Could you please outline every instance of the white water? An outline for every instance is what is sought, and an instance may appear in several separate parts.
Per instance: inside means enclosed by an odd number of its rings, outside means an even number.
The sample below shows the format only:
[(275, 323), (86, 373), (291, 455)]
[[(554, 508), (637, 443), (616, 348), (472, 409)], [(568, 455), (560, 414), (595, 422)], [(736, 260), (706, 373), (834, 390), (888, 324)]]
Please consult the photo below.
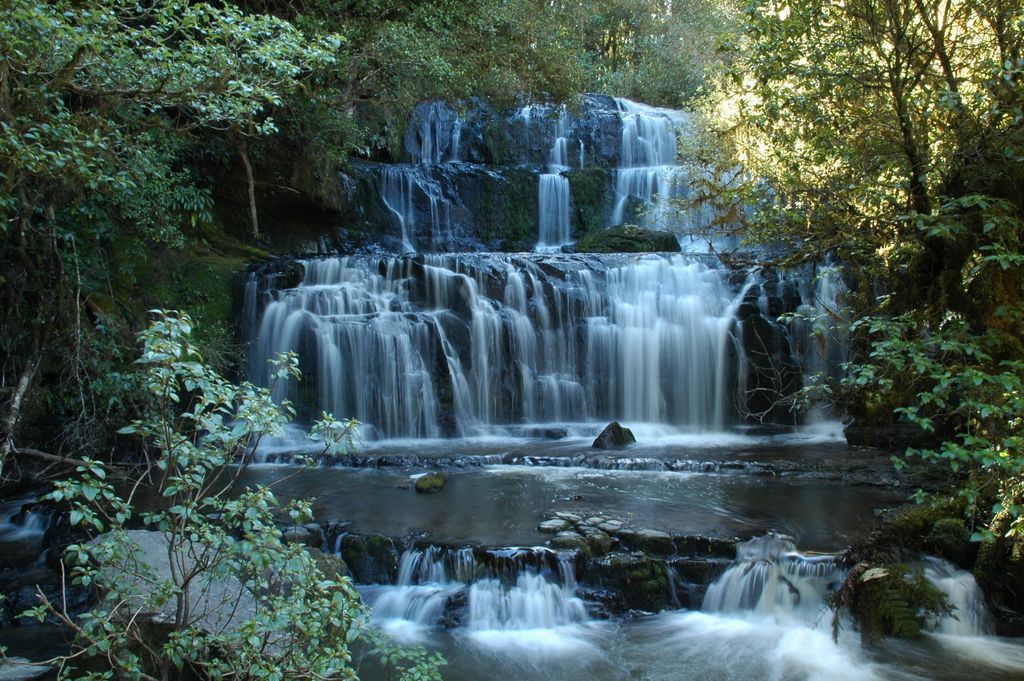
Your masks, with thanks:
[(677, 130), (688, 122), (688, 117), (682, 112), (651, 107), (621, 98), (616, 98), (622, 122), (622, 145), (619, 168), (615, 176), (616, 203), (610, 221), (611, 226), (622, 224), (626, 219), (625, 211), (630, 197), (638, 199), (649, 207), (643, 221), (644, 226), (655, 226), (667, 216), (669, 199), (674, 195), (677, 182), (682, 178), (683, 172), (677, 161)]
[(430, 222), (430, 237), (431, 249), (440, 250), (451, 240), (450, 206), (436, 181), (431, 179), (423, 168), (409, 165), (395, 165), (381, 167), (381, 198), (384, 204), (397, 220), (401, 228), (402, 249), (404, 253), (412, 253), (418, 251), (416, 243), (417, 235), (416, 204), (417, 197), (423, 197), (429, 206)]
[(373, 606), (373, 621), (397, 639), (420, 642), (441, 619), (449, 600), (468, 587), (465, 622), (461, 622), (467, 634), (488, 646), (500, 646), (511, 641), (515, 645), (551, 638), (551, 631), (589, 620), (584, 604), (575, 594), (576, 588), (574, 558), (571, 553), (556, 554), (548, 549), (508, 549), (494, 553), (486, 564), (477, 564), (472, 549), (449, 550), (432, 546), (406, 551), (400, 561), (398, 582), (395, 586), (373, 589), (377, 596)]
[(51, 513), (45, 513), (31, 509), (23, 512), (21, 507), (36, 500), (34, 499), (19, 499), (4, 503), (0, 510), (0, 541), (21, 541), (33, 539), (40, 539), (56, 517)]
[(985, 604), (982, 592), (974, 577), (970, 572), (956, 568), (953, 564), (945, 560), (936, 558), (928, 558), (925, 562), (924, 576), (933, 585), (945, 594), (953, 610), (933, 624), (933, 630), (937, 633), (958, 636), (981, 636), (993, 633), (993, 625)]
[[(1024, 670), (1024, 648), (1009, 640), (977, 635), (978, 627), (958, 633), (934, 634), (924, 641), (894, 642), (876, 650), (862, 647), (857, 632), (845, 625), (837, 641), (832, 641), (831, 614), (824, 605), (823, 596), (845, 575), (828, 556), (808, 556), (798, 553), (789, 539), (771, 535), (740, 544), (737, 559), (708, 592), (703, 612), (672, 611), (618, 622), (591, 622), (567, 583), (522, 568), (514, 580), (484, 577), (471, 585), (467, 620), (448, 635), (415, 639), (441, 648), (450, 661), (445, 676), (453, 681), (507, 678), (594, 681), (727, 679), (733, 681), (910, 681), (928, 679), (1011, 679)], [(927, 559), (925, 574), (963, 608), (977, 600), (973, 588), (962, 572), (942, 561)], [(449, 576), (452, 567), (423, 567), (429, 549), (417, 563), (420, 575), (463, 587)], [(406, 602), (415, 602), (415, 592), (409, 591)]]
[(418, 118), (417, 135), (418, 149), (413, 151), (412, 155), (416, 163), (433, 165), (445, 162), (455, 162), (460, 160), (460, 147), (462, 122), (458, 116), (453, 119), (449, 116), (446, 104), (442, 102), (433, 102), (419, 108), (416, 113)]
[(568, 170), (568, 142), (569, 116), (563, 107), (556, 123), (555, 138), (549, 153), (547, 172), (540, 175), (538, 188), (539, 230), (539, 239), (536, 250), (541, 251), (557, 250), (563, 246), (571, 243), (569, 214), (570, 200), (570, 190), (569, 181), (562, 173)]
[[(625, 420), (702, 430), (720, 430), (735, 419), (736, 379), (743, 356), (735, 340), (734, 312), (742, 297), (726, 281), (726, 272), (680, 256), (639, 258), (600, 272), (566, 262), (563, 279), (551, 277), (533, 261), (509, 256), (486, 256), (476, 260), (446, 256), (425, 256), (420, 265), (409, 259), (375, 260), (344, 258), (304, 261), (304, 280), (297, 288), (267, 292), (258, 303), (264, 306), (254, 341), (251, 370), (256, 381), (268, 386), (273, 381), (266, 359), (286, 350), (300, 353), (306, 392), (313, 392), (312, 412), (351, 416), (366, 424), (363, 436), (428, 438), (475, 434), (501, 424)], [(298, 399), (296, 384), (278, 386), (276, 397)]]
[(824, 598), (829, 591), (838, 587), (845, 575), (845, 571), (839, 568), (831, 555), (809, 557), (798, 553), (791, 539), (770, 535), (738, 544), (736, 561), (707, 591), (703, 604), (704, 611), (732, 614), (748, 612), (773, 618), (782, 622), (800, 622), (815, 625), (825, 614)]

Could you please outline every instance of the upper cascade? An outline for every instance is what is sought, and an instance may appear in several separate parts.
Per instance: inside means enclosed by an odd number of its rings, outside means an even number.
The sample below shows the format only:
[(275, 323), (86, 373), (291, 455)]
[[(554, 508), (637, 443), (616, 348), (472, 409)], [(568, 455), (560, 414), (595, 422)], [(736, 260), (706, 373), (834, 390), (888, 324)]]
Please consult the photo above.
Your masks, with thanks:
[(689, 114), (602, 95), (584, 95), (575, 107), (531, 104), (510, 112), (499, 112), (475, 100), (457, 108), (439, 100), (416, 106), (406, 126), (399, 162), (360, 162), (355, 165), (339, 221), (349, 233), (367, 236), (391, 252), (570, 251), (578, 238), (624, 223), (670, 232), (682, 239), (685, 251), (708, 251), (708, 243), (701, 238), (714, 217), (706, 207), (673, 202), (695, 195), (690, 181), (702, 172), (698, 164), (678, 158), (677, 139), (690, 134)]

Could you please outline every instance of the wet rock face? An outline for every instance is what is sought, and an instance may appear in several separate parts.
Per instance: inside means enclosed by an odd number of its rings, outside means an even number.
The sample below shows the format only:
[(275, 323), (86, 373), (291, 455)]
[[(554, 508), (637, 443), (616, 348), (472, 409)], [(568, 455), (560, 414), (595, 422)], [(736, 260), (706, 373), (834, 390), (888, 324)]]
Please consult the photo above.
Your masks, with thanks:
[(600, 449), (607, 449), (621, 447), (636, 443), (635, 437), (630, 429), (622, 427), (618, 422), (612, 422), (600, 433), (593, 443), (592, 447)]

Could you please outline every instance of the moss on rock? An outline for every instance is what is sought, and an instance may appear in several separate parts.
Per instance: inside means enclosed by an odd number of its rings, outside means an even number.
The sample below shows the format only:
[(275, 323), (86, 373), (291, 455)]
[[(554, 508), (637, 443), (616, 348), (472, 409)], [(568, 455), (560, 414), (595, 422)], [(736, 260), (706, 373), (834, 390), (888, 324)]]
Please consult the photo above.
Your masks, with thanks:
[(574, 209), (576, 233), (580, 235), (593, 233), (603, 229), (605, 225), (605, 216), (609, 213), (613, 196), (610, 171), (599, 167), (590, 167), (582, 169), (572, 170), (563, 173), (569, 182)]
[(575, 245), (578, 252), (601, 253), (613, 253), (622, 252), (631, 253), (654, 252), (680, 252), (681, 248), (676, 237), (672, 233), (646, 230), (631, 226), (617, 227), (588, 234)]
[(447, 481), (447, 477), (443, 474), (438, 472), (432, 472), (423, 475), (416, 479), (415, 484), (415, 489), (417, 493), (426, 494), (432, 494), (440, 492), (444, 487)]

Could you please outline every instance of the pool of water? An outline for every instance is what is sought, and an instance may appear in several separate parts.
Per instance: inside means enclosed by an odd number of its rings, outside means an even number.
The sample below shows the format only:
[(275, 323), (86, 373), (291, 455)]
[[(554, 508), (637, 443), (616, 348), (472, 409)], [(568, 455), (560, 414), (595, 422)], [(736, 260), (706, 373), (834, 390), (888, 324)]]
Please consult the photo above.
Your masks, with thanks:
[(579, 468), (537, 467), (499, 465), (451, 473), (442, 493), (430, 495), (417, 494), (413, 488), (415, 472), (385, 469), (318, 468), (305, 470), (287, 466), (255, 466), (243, 473), (241, 484), (270, 484), (281, 498), (310, 498), (317, 518), (351, 520), (355, 531), (401, 536), (413, 532), (426, 532), (436, 541), (475, 542), (487, 545), (534, 544), (546, 538), (535, 529), (547, 512), (560, 510), (611, 515), (634, 527), (721, 537), (752, 536), (772, 530), (793, 536), (804, 549), (831, 550), (847, 545), (850, 535), (873, 525), (875, 509), (904, 502), (906, 494), (888, 489), (817, 484), (811, 481), (711, 474), (639, 471), (607, 471)]

